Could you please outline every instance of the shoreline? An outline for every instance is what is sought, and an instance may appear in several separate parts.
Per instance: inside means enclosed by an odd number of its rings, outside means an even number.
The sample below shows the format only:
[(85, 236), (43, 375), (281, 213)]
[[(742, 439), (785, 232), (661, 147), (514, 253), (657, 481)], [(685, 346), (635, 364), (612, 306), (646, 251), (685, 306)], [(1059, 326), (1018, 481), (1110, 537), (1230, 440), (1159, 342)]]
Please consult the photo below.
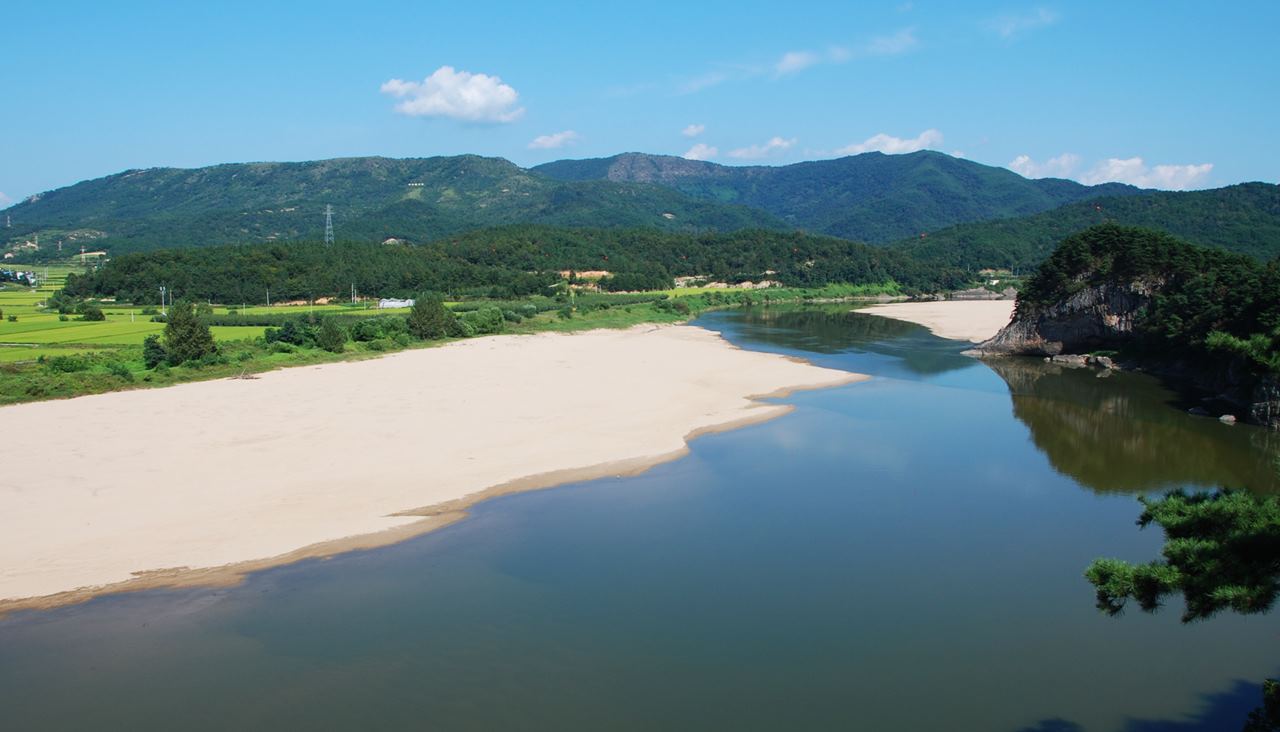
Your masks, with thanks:
[(1011, 321), (1016, 302), (1012, 300), (946, 300), (942, 301), (904, 302), (871, 305), (865, 308), (857, 308), (856, 311), (917, 324), (925, 327), (938, 337), (978, 344), (991, 338)]
[[(831, 370), (783, 356), (738, 349), (717, 333), (693, 326), (638, 326), (624, 331), (587, 331), (573, 334), (539, 334), (522, 336), (494, 336), (441, 347), (398, 353), (383, 358), (274, 372), (248, 384), (274, 383), (276, 385), (304, 380), (290, 375), (319, 373), (328, 378), (337, 369), (379, 370), (379, 363), (402, 366), (405, 361), (413, 361), (416, 367), (427, 361), (438, 362), (452, 358), (448, 354), (465, 351), (484, 362), (507, 356), (542, 359), (546, 378), (548, 372), (581, 388), (583, 380), (599, 379), (601, 371), (572, 373), (571, 359), (562, 359), (563, 351), (573, 347), (564, 344), (587, 345), (586, 341), (605, 341), (591, 344), (581, 357), (591, 356), (598, 360), (603, 353), (608, 362), (607, 351), (599, 351), (599, 345), (626, 350), (626, 346), (643, 343), (643, 348), (630, 348), (631, 353), (619, 353), (607, 365), (619, 370), (636, 370), (638, 357), (640, 366), (671, 371), (672, 363), (651, 359), (644, 361), (649, 351), (667, 349), (660, 355), (672, 358), (694, 356), (694, 361), (675, 363), (676, 372), (644, 374), (642, 369), (636, 384), (641, 394), (630, 394), (636, 411), (654, 412), (643, 400), (662, 399), (665, 395), (670, 401), (682, 396), (702, 401), (695, 412), (683, 411), (679, 414), (641, 414), (639, 418), (615, 419), (607, 425), (622, 434), (600, 436), (601, 426), (585, 424), (586, 432), (567, 436), (588, 441), (594, 434), (599, 441), (611, 437), (611, 442), (602, 449), (583, 449), (584, 455), (606, 454), (609, 459), (574, 465), (562, 448), (552, 462), (552, 469), (512, 472), (510, 464), (502, 467), (510, 475), (503, 480), (474, 483), (481, 475), (501, 473), (502, 470), (468, 470), (465, 460), (461, 470), (454, 470), (454, 476), (465, 479), (451, 481), (447, 489), (436, 486), (434, 490), (401, 487), (386, 490), (377, 502), (379, 509), (371, 509), (374, 515), (352, 516), (349, 523), (353, 530), (280, 550), (253, 555), (253, 548), (241, 547), (240, 554), (251, 554), (216, 564), (175, 566), (176, 562), (162, 562), (163, 549), (202, 540), (216, 545), (206, 552), (210, 556), (228, 553), (226, 545), (255, 531), (270, 532), (271, 528), (259, 526), (256, 530), (242, 522), (257, 519), (260, 524), (289, 524), (300, 516), (313, 518), (314, 511), (307, 512), (308, 501), (336, 497), (331, 493), (335, 490), (360, 490), (360, 484), (339, 482), (313, 487), (302, 477), (295, 478), (292, 491), (279, 491), (264, 501), (262, 495), (239, 495), (249, 501), (258, 500), (252, 508), (219, 506), (231, 512), (220, 517), (224, 528), (229, 523), (232, 530), (210, 537), (207, 526), (195, 527), (189, 514), (200, 509), (186, 506), (191, 497), (182, 495), (183, 488), (166, 488), (178, 491), (179, 495), (153, 495), (133, 488), (140, 496), (126, 496), (131, 509), (154, 498), (160, 505), (160, 515), (149, 517), (151, 531), (164, 526), (165, 510), (181, 519), (178, 528), (170, 528), (168, 535), (151, 541), (153, 551), (147, 552), (147, 546), (130, 546), (131, 551), (118, 551), (114, 561), (100, 560), (102, 548), (94, 539), (110, 544), (102, 530), (96, 530), (96, 536), (78, 542), (74, 535), (77, 518), (91, 526), (96, 519), (96, 512), (86, 509), (84, 502), (92, 503), (98, 496), (97, 488), (91, 491), (92, 498), (80, 496), (82, 505), (66, 501), (67, 496), (43, 499), (60, 505), (39, 513), (45, 520), (28, 526), (29, 517), (17, 511), (5, 510), (21, 503), (23, 487), (14, 487), (12, 478), (0, 479), (0, 528), (17, 542), (23, 538), (37, 538), (44, 533), (45, 540), (39, 557), (29, 552), (23, 557), (12, 557), (22, 551), (0, 550), (0, 587), (5, 594), (0, 600), (0, 617), (19, 610), (46, 609), (89, 600), (102, 595), (171, 587), (236, 585), (247, 573), (313, 558), (393, 544), (458, 522), (467, 515), (468, 508), (489, 498), (610, 476), (636, 475), (650, 468), (682, 457), (689, 452), (689, 442), (702, 435), (740, 428), (782, 416), (792, 410), (791, 405), (773, 404), (761, 400), (783, 397), (796, 391), (845, 385), (869, 378), (860, 374)], [(561, 406), (563, 413), (552, 414), (538, 413), (546, 404), (536, 400), (532, 407), (522, 409), (504, 401), (529, 391), (509, 388), (496, 396), (489, 394), (489, 411), (478, 415), (467, 410), (463, 416), (473, 417), (474, 425), (447, 424), (444, 429), (450, 433), (480, 429), (477, 435), (490, 436), (495, 429), (506, 428), (528, 439), (528, 433), (510, 426), (523, 420), (539, 420), (539, 429), (531, 434), (546, 436), (547, 431), (541, 427), (560, 428), (559, 421), (576, 417), (574, 408), (579, 405), (570, 397), (570, 404)], [(194, 392), (222, 392), (217, 398), (228, 398), (228, 392), (238, 386), (224, 386), (234, 379), (185, 385), (163, 390), (120, 392), (63, 401), (28, 404), (0, 408), (0, 423), (9, 429), (20, 411), (66, 412), (69, 409), (88, 413), (99, 418), (110, 416), (112, 425), (148, 417), (144, 404), (134, 403), (134, 414), (121, 415), (113, 411), (82, 407), (88, 400), (134, 399), (138, 395), (154, 395), (146, 401), (154, 401), (155, 395), (167, 396), (184, 389)], [(73, 470), (119, 446), (118, 442), (102, 450), (73, 453)], [(365, 506), (363, 500), (353, 502), (346, 495), (323, 506), (328, 512)], [(143, 531), (134, 517), (121, 520), (122, 524), (104, 533), (122, 535)], [(219, 445), (223, 449), (254, 451), (244, 439)], [(420, 388), (404, 409), (410, 412), (423, 405), (422, 398), (425, 392)], [(422, 466), (409, 459), (402, 468), (402, 475), (422, 475), (413, 471)], [(362, 477), (356, 466), (348, 466), (343, 480)], [(415, 506), (407, 499), (418, 494), (435, 499)], [(330, 515), (322, 523), (321, 531), (333, 533), (334, 517)], [(289, 516), (261, 517), (256, 511), (273, 509)], [(333, 416), (315, 412), (316, 402), (311, 402), (311, 418), (323, 420)], [(206, 535), (193, 537), (182, 529), (203, 528)], [(325, 432), (308, 431), (306, 437), (323, 441)], [(728, 391), (718, 382), (734, 380), (740, 382)], [(463, 381), (469, 377), (474, 380), (475, 373), (465, 372), (453, 376)], [(395, 439), (404, 435), (384, 431), (378, 437)], [(380, 416), (371, 404), (364, 415), (367, 418)], [(447, 402), (449, 395), (432, 392), (428, 396)], [(92, 567), (79, 566), (73, 572), (65, 564), (92, 564)], [(23, 590), (53, 588), (53, 591), (23, 593)], [(149, 563), (137, 560), (141, 554), (155, 558)], [(54, 492), (75, 494), (76, 490), (54, 488)], [(748, 378), (745, 372), (768, 372), (757, 377)], [(181, 394), (187, 400), (207, 394)], [(515, 447), (497, 444), (494, 449), (512, 450)], [(537, 460), (531, 460), (530, 468), (545, 466)], [(684, 377), (685, 382), (668, 383), (668, 379)], [(740, 393), (748, 381), (752, 386), (747, 394)], [(448, 453), (456, 464), (463, 456)], [(475, 351), (498, 351), (496, 355), (474, 353)], [(90, 419), (89, 431), (101, 425)], [(372, 388), (387, 389), (389, 381)], [(135, 469), (139, 451), (132, 452)], [(86, 577), (100, 578), (100, 581), (82, 581)], [(655, 429), (664, 431), (658, 437), (651, 434)], [(680, 416), (678, 424), (670, 424), (673, 417)], [(473, 463), (478, 455), (465, 456)], [(208, 479), (197, 487), (208, 488)], [(621, 392), (611, 392), (610, 396), (621, 397)], [(415, 415), (400, 415), (402, 421)], [(553, 467), (568, 462), (571, 467)], [(464, 389), (465, 384), (447, 386)], [(111, 487), (122, 490), (118, 481)], [(123, 562), (133, 568), (122, 570)], [(666, 443), (667, 449), (653, 449)], [(461, 398), (464, 405), (468, 403), (468, 397)], [(292, 407), (284, 405), (286, 415)], [(381, 370), (394, 371), (389, 365)], [(668, 435), (679, 428), (680, 434)], [(386, 457), (385, 448), (378, 457)], [(489, 456), (500, 462), (501, 456)], [(62, 405), (49, 410), (48, 405)], [(69, 560), (62, 550), (73, 556)], [(277, 424), (276, 433), (284, 428)], [(81, 577), (72, 583), (70, 577)], [(605, 371), (606, 376), (612, 376), (612, 371)], [(335, 449), (342, 449), (341, 440)], [(185, 492), (198, 493), (194, 488)], [(360, 384), (362, 388), (369, 388), (367, 384)], [(412, 448), (412, 440), (405, 441)]]

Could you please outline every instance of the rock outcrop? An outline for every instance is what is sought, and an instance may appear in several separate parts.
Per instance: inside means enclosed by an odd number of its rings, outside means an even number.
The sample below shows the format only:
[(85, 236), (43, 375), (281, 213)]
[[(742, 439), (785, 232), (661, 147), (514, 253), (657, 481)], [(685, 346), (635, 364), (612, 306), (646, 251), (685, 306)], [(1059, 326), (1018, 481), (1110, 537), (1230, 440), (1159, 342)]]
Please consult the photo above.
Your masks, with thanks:
[(1136, 318), (1163, 282), (1155, 279), (1146, 279), (1122, 284), (1109, 283), (1083, 288), (1063, 301), (1046, 307), (1024, 308), (1021, 302), (1013, 321), (992, 338), (973, 349), (983, 355), (1024, 355), (1053, 356), (1119, 347), (1125, 343), (1133, 333)]
[[(1099, 350), (1122, 350), (1132, 342), (1136, 323), (1153, 296), (1164, 283), (1160, 279), (1149, 278), (1125, 283), (1107, 282), (1083, 288), (1062, 301), (1048, 306), (1025, 307), (1020, 303), (1013, 321), (992, 338), (980, 344), (969, 352), (980, 357), (1003, 356), (1039, 356), (1059, 365), (1082, 367), (1088, 365), (1108, 369), (1117, 368), (1110, 358), (1085, 354)], [(1273, 376), (1260, 377), (1237, 360), (1226, 360), (1212, 365), (1181, 358), (1176, 354), (1164, 359), (1142, 358), (1139, 363), (1146, 369), (1189, 384), (1210, 395), (1212, 400), (1235, 407), (1241, 420), (1280, 430), (1280, 380)]]

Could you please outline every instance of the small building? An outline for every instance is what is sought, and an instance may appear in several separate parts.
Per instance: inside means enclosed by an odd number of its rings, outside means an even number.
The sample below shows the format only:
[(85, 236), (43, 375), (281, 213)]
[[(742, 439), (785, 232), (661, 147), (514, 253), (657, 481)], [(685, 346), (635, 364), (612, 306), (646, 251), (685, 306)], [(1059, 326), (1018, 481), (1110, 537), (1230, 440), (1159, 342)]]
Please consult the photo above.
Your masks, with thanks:
[(378, 309), (388, 309), (413, 307), (415, 303), (415, 299), (396, 299), (384, 298), (379, 300)]

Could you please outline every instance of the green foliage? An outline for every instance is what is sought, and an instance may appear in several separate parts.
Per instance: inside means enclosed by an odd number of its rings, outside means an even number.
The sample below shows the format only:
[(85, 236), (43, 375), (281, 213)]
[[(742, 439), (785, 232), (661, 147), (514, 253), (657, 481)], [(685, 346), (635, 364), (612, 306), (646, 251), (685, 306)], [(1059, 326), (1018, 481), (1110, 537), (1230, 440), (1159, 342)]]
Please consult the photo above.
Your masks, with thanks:
[(109, 373), (125, 381), (130, 383), (134, 381), (134, 375), (127, 365), (118, 361), (111, 361), (107, 366)]
[[(653, 230), (560, 229), (537, 226), (511, 226), (468, 234), (419, 246), (388, 246), (373, 244), (340, 244), (330, 248), (298, 243), (169, 250), (117, 256), (90, 275), (67, 277), (66, 297), (112, 297), (136, 303), (158, 302), (160, 284), (165, 284), (197, 298), (225, 302), (264, 303), (268, 289), (274, 301), (347, 293), (353, 282), (359, 291), (403, 298), (425, 290), (464, 298), (531, 299), (552, 294), (561, 270), (605, 267), (616, 274), (604, 281), (605, 288), (670, 287), (672, 276), (706, 275), (727, 282), (769, 279), (799, 287), (820, 287), (833, 282), (868, 284), (895, 280), (909, 290), (924, 291), (961, 286), (969, 279), (961, 271), (926, 267), (895, 252), (828, 237), (754, 229), (725, 234), (676, 234)], [(280, 316), (236, 316), (218, 316), (210, 322), (228, 325), (280, 325), (267, 319)]]
[(505, 321), (502, 311), (495, 307), (485, 307), (462, 315), (460, 320), (470, 326), (475, 335), (497, 334), (503, 332)]
[(180, 301), (169, 309), (167, 322), (164, 331), (164, 345), (170, 365), (177, 365), (192, 361), (196, 361), (217, 353), (217, 348), (208, 325), (201, 321), (197, 316), (190, 301)]
[(316, 346), (333, 353), (340, 353), (344, 351), (347, 338), (346, 334), (334, 318), (323, 318), (316, 336)]
[[(677, 231), (784, 225), (781, 221), (761, 211), (723, 202), (698, 200), (664, 187), (603, 181), (563, 182), (530, 173), (503, 159), (464, 155), (421, 159), (353, 158), (295, 163), (226, 164), (192, 170), (165, 168), (128, 171), (55, 190), (10, 208), (16, 226), (5, 234), (15, 238), (93, 226), (81, 234), (113, 255), (173, 247), (190, 247), (275, 240), (321, 240), (326, 203), (342, 201), (333, 218), (338, 238), (377, 244), (389, 238), (417, 242), (483, 227), (524, 222), (563, 226), (648, 226)], [(193, 298), (196, 293), (175, 283), (177, 291)]]
[(1269, 611), (1280, 591), (1280, 499), (1274, 496), (1259, 497), (1243, 491), (1224, 490), (1210, 493), (1171, 492), (1159, 499), (1139, 498), (1145, 508), (1137, 523), (1142, 528), (1154, 523), (1162, 527), (1166, 536), (1163, 559), (1136, 566), (1116, 559), (1097, 559), (1087, 569), (1084, 576), (1096, 587), (1098, 608), (1111, 615), (1120, 614), (1131, 598), (1145, 611), (1154, 612), (1168, 595), (1181, 593), (1186, 603), (1183, 622), (1203, 619), (1228, 609), (1244, 615)]
[(1248, 183), (1210, 190), (1182, 192), (1152, 191), (1137, 195), (1087, 200), (1028, 216), (963, 224), (928, 233), (923, 239), (918, 234), (892, 244), (892, 249), (939, 267), (954, 267), (976, 272), (983, 268), (1005, 268), (1024, 273), (1046, 259), (1060, 241), (1076, 232), (1104, 223), (1159, 229), (1197, 245), (1228, 250), (1265, 260), (1280, 255), (1280, 186), (1263, 183)]
[(154, 369), (164, 363), (168, 360), (168, 354), (157, 335), (150, 335), (143, 341), (143, 362), (146, 369)]
[(414, 336), (423, 340), (434, 340), (450, 336), (457, 331), (455, 315), (444, 306), (442, 298), (437, 294), (425, 293), (416, 299), (406, 320), (408, 331)]
[(74, 373), (88, 370), (92, 366), (92, 362), (90, 358), (86, 356), (74, 355), (66, 356), (54, 356), (43, 360), (44, 365), (48, 371), (56, 373)]
[(741, 204), (766, 211), (794, 226), (860, 241), (884, 243), (962, 222), (1026, 215), (1087, 198), (1137, 193), (1139, 189), (1117, 184), (1089, 187), (1065, 180), (1029, 180), (1002, 168), (990, 167), (930, 151), (899, 155), (875, 153), (776, 167), (736, 167), (672, 157), (630, 153), (602, 159), (557, 161), (535, 167), (534, 171), (565, 181), (605, 180), (659, 183), (701, 200)]
[(1280, 681), (1269, 679), (1263, 682), (1263, 704), (1249, 714), (1242, 732), (1275, 732), (1280, 731)]
[(1018, 313), (1026, 314), (1063, 301), (1087, 287), (1143, 283), (1153, 291), (1150, 304), (1135, 322), (1135, 345), (1153, 352), (1213, 358), (1215, 353), (1241, 356), (1261, 370), (1275, 370), (1280, 358), (1280, 261), (1264, 265), (1247, 256), (1193, 246), (1158, 232), (1108, 224), (1097, 226), (1065, 239), (1028, 282), (1018, 298)]
[(99, 306), (87, 304), (80, 308), (81, 315), (80, 320), (85, 321), (106, 321), (106, 316)]

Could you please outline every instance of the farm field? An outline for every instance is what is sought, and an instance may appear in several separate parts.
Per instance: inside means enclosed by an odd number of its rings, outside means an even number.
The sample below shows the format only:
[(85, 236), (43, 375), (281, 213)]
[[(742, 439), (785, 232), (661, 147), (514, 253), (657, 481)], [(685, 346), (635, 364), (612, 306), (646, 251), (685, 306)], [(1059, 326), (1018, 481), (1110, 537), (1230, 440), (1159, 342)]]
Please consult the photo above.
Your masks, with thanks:
[[(78, 269), (67, 265), (32, 268), (45, 277), (37, 289), (8, 283), (0, 288), (0, 363), (17, 363), (57, 355), (75, 355), (141, 344), (148, 335), (162, 333), (164, 324), (150, 321), (151, 313), (143, 314), (144, 307), (106, 304), (103, 309), (107, 320), (92, 322), (79, 320), (79, 315), (61, 316), (56, 312), (43, 310), (40, 305), (62, 287), (68, 274)], [(215, 326), (211, 330), (218, 341), (230, 341), (250, 339), (263, 335), (263, 326)], [(304, 307), (262, 308), (264, 312), (301, 312)], [(316, 306), (325, 309), (339, 306)]]

